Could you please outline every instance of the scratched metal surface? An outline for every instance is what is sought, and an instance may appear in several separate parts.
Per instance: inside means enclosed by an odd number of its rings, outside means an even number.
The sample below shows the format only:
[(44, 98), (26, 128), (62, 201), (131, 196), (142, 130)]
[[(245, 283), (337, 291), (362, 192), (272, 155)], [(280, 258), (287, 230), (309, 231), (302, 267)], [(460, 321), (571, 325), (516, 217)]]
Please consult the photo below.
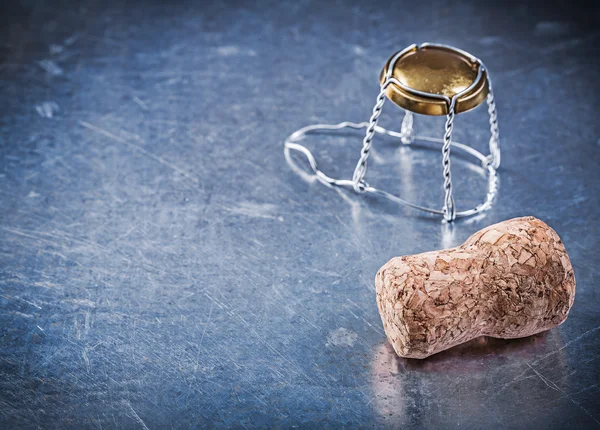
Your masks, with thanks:
[[(349, 5), (304, 1), (285, 4), (235, 5), (145, 2), (127, 6), (119, 2), (31, 3), (2, 6), (0, 172), (0, 428), (48, 428), (341, 427), (464, 428), (587, 428), (600, 426), (599, 200), (600, 126), (598, 119), (598, 34), (589, 11), (510, 4), (465, 3), (407, 4), (390, 9), (383, 1)], [(480, 56), (490, 68), (497, 94), (503, 150), (499, 197), (491, 211), (448, 229), (438, 219), (377, 200), (330, 189), (294, 171), (284, 158), (282, 143), (286, 135), (310, 122), (366, 121), (375, 100), (379, 69), (392, 52), (421, 40), (451, 44)], [(386, 342), (376, 306), (373, 279), (378, 268), (393, 256), (457, 245), (475, 231), (496, 221), (532, 214), (554, 226), (568, 247), (577, 279), (576, 303), (565, 325), (544, 334), (516, 341), (480, 339), (423, 361), (397, 359)], [(418, 202), (442, 204), (440, 153), (424, 150), (401, 150), (393, 140), (377, 138), (367, 180)], [(350, 177), (360, 146), (360, 133), (340, 138), (324, 137), (306, 142), (317, 152), (322, 167), (333, 175)], [(485, 188), (479, 171), (457, 156), (453, 166), (459, 208), (478, 203)], [(455, 138), (484, 150), (487, 133), (485, 108), (457, 117)], [(442, 136), (442, 120), (418, 117), (418, 133)], [(398, 129), (400, 111), (387, 103), (381, 123)], [(294, 158), (296, 168), (306, 169), (305, 159)]]

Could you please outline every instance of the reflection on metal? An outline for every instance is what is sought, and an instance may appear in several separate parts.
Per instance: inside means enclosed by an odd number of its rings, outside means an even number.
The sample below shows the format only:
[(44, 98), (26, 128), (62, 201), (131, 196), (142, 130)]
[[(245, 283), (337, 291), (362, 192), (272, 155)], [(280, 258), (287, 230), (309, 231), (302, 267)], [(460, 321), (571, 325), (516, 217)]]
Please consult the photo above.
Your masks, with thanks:
[[(502, 339), (482, 336), (423, 360), (415, 360), (398, 357), (389, 342), (384, 342), (374, 347), (371, 360), (371, 382), (369, 403), (380, 418), (395, 423), (404, 423), (415, 417), (415, 409), (426, 408), (433, 403), (436, 407), (445, 408), (444, 400), (432, 395), (441, 391), (452, 393), (453, 403), (469, 407), (469, 416), (479, 418), (478, 422), (486, 422), (490, 419), (488, 405), (499, 404), (506, 394), (532, 384), (560, 392), (561, 388), (549, 378), (545, 378), (537, 369), (552, 374), (563, 374), (569, 368), (564, 348), (565, 342), (558, 329), (523, 338), (513, 339)], [(528, 396), (520, 404), (525, 411), (543, 407), (544, 396)], [(493, 365), (490, 360), (497, 364), (519, 360), (518, 376), (507, 376), (505, 370)], [(489, 378), (499, 385), (483, 401), (479, 393), (489, 387)], [(470, 389), (456, 390), (456, 386), (465, 384)], [(446, 386), (448, 380), (454, 381)]]
[[(286, 156), (289, 157), (289, 150), (295, 150), (305, 155), (318, 180), (326, 184), (351, 188), (358, 193), (373, 193), (410, 207), (443, 216), (449, 222), (460, 217), (467, 217), (484, 211), (490, 207), (497, 191), (496, 170), (500, 164), (499, 132), (494, 97), (490, 78), (484, 65), (479, 59), (463, 51), (448, 46), (427, 44), (412, 45), (392, 56), (385, 66), (380, 77), (381, 87), (370, 120), (362, 123), (343, 122), (335, 125), (319, 124), (307, 126), (291, 134), (285, 141)], [(405, 200), (397, 196), (371, 186), (365, 182), (367, 162), (375, 133), (383, 134), (398, 138), (405, 146), (419, 140), (441, 144), (442, 154), (444, 202), (442, 209), (426, 207)], [(331, 178), (318, 168), (315, 158), (307, 148), (299, 143), (309, 133), (341, 130), (345, 128), (366, 129), (360, 157), (351, 180)], [(453, 195), (450, 154), (451, 148), (455, 148), (476, 158), (488, 172), (488, 184), (486, 196), (483, 202), (474, 208), (461, 211), (456, 210)], [(491, 136), (489, 142), (490, 154), (486, 155), (466, 145), (451, 141), (455, 114), (469, 110), (481, 104), (485, 98), (487, 102)], [(447, 115), (443, 139), (415, 136), (413, 126), (413, 112), (428, 115)], [(386, 97), (405, 110), (400, 133), (377, 126)]]

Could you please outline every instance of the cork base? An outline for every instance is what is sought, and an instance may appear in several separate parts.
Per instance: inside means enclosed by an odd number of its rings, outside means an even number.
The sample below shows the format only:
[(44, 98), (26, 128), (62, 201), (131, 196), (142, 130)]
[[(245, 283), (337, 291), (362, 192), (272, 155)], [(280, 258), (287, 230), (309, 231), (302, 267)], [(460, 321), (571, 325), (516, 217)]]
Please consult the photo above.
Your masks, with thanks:
[(393, 258), (378, 271), (376, 278), (377, 303), (387, 337), (397, 354), (409, 358), (423, 358), (483, 335), (506, 339), (529, 336), (557, 326), (565, 320), (573, 303), (575, 292), (575, 280), (572, 266), (564, 246), (557, 234), (545, 223), (533, 217), (523, 217), (502, 222), (483, 229), (473, 235), (462, 245), (451, 249)]

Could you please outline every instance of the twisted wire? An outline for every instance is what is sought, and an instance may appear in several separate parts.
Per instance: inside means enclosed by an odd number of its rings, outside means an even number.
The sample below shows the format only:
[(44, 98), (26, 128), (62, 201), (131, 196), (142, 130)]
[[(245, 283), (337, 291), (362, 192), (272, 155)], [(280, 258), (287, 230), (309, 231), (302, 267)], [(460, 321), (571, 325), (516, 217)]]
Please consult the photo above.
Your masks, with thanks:
[(490, 129), (491, 135), (489, 143), (490, 153), (492, 158), (491, 165), (496, 169), (499, 167), (501, 159), (499, 141), (499, 131), (495, 101), (495, 100), (492, 88), (490, 83), (489, 92), (487, 98), (487, 102), (488, 108)]
[(381, 86), (381, 89), (379, 94), (367, 127), (363, 141), (363, 146), (361, 150), (361, 155), (358, 161), (353, 174), (353, 188), (358, 193), (363, 193), (368, 185), (364, 181), (367, 168), (367, 162), (373, 139), (379, 118), (382, 112), (382, 108), (386, 100), (385, 91), (390, 82), (388, 81)]
[(412, 111), (405, 110), (405, 113), (402, 121), (401, 128), (401, 136), (402, 134), (401, 141), (405, 144), (409, 144), (413, 142), (414, 138), (414, 130), (413, 126), (414, 120)]
[(454, 118), (455, 116), (455, 109), (456, 99), (454, 96), (450, 101), (445, 127), (445, 133), (443, 139), (442, 158), (445, 196), (444, 201), (444, 209), (443, 209), (445, 221), (451, 221), (455, 219), (456, 213), (452, 191), (451, 169), (450, 152)]

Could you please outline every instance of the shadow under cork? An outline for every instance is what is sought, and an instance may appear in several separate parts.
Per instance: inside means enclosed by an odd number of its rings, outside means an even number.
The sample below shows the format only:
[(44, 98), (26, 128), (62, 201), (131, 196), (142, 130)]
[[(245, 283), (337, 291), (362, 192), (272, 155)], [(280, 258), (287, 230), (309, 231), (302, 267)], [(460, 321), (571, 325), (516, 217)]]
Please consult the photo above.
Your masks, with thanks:
[[(402, 363), (404, 368), (420, 371), (426, 371), (447, 370), (452, 368), (463, 369), (465, 362), (479, 362), (483, 359), (510, 357), (530, 360), (547, 350), (548, 331), (523, 338), (511, 339), (504, 339), (482, 336), (438, 353), (424, 359), (416, 359), (404, 358), (396, 356)], [(393, 348), (389, 344), (389, 347), (393, 353)]]

